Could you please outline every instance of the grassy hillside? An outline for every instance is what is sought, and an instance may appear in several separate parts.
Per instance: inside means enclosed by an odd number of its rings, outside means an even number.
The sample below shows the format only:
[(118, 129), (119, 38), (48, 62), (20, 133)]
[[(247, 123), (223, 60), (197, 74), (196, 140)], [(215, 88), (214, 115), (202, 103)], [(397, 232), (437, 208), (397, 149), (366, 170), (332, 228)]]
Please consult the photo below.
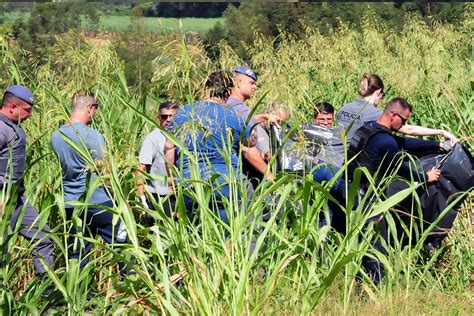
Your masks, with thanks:
[[(397, 236), (395, 200), (383, 197), (383, 187), (372, 185), (356, 207), (357, 190), (352, 190), (341, 207), (347, 215), (348, 233), (344, 235), (319, 222), (320, 216), (327, 215), (332, 182), (317, 184), (308, 176), (280, 173), (275, 182), (263, 181), (248, 204), (239, 200), (237, 192), (246, 197), (247, 188), (236, 174), (229, 175), (232, 196), (222, 204), (231, 219), (228, 226), (215, 216), (211, 195), (213, 184), (201, 179), (197, 164), (191, 166), (192, 184), (180, 182), (175, 190), (178, 201), (188, 192), (196, 203), (195, 214), (199, 222), (189, 222), (183, 202), (177, 205), (178, 218), (167, 217), (158, 201), (155, 212), (143, 207), (137, 198), (134, 169), (137, 164), (137, 151), (144, 136), (156, 126), (157, 95), (173, 97), (182, 103), (200, 99), (203, 81), (214, 69), (228, 69), (242, 63), (229, 46), (220, 45), (220, 60), (212, 63), (200, 45), (186, 45), (184, 40), (170, 36), (158, 43), (153, 68), (152, 90), (145, 92), (127, 85), (123, 63), (109, 45), (75, 45), (76, 37), (62, 36), (51, 50), (50, 63), (40, 65), (31, 54), (16, 49), (0, 35), (0, 81), (3, 87), (10, 83), (25, 83), (35, 92), (37, 102), (32, 117), (23, 125), (29, 140), (25, 181), (26, 195), (54, 231), (50, 234), (57, 246), (56, 265), (46, 280), (35, 279), (31, 257), (33, 245), (13, 231), (8, 239), (3, 238), (12, 209), (11, 201), (5, 206), (0, 227), (0, 308), (3, 314), (44, 314), (50, 309), (54, 298), (62, 298), (63, 304), (56, 308), (59, 314), (202, 314), (206, 315), (291, 314), (365, 314), (369, 315), (468, 314), (472, 311), (473, 231), (473, 207), (472, 190), (442, 248), (427, 253), (419, 241), (409, 246), (394, 237), (382, 253), (372, 245), (378, 236), (377, 222), (366, 223), (371, 216), (383, 214), (388, 219), (390, 236)], [(472, 40), (469, 28), (455, 29), (447, 24), (429, 27), (414, 17), (402, 33), (397, 34), (368, 18), (363, 34), (344, 26), (327, 37), (310, 28), (302, 41), (282, 34), (277, 49), (272, 39), (258, 38), (251, 47), (250, 65), (259, 72), (259, 90), (251, 105), (271, 109), (273, 105), (291, 111), (296, 121), (309, 121), (313, 103), (317, 100), (328, 100), (338, 108), (355, 98), (359, 80), (363, 72), (380, 74), (389, 88), (388, 98), (402, 94), (415, 105), (412, 123), (449, 129), (467, 144), (473, 141), (474, 124), (470, 44)], [(94, 90), (100, 105), (92, 126), (103, 134), (107, 147), (106, 160), (110, 170), (97, 179), (113, 193), (115, 219), (125, 222), (130, 244), (110, 248), (98, 238), (92, 239), (94, 248), (85, 270), (79, 270), (77, 260), (69, 260), (67, 250), (70, 222), (65, 219), (60, 166), (51, 149), (49, 136), (69, 118), (71, 97), (75, 91), (87, 88)], [(361, 267), (364, 256), (376, 257), (385, 264), (386, 274), (381, 285), (375, 285)], [(426, 237), (429, 231), (418, 231), (418, 219), (415, 215), (403, 230), (418, 240)], [(115, 266), (119, 260), (133, 266), (137, 274), (121, 276)], [(410, 181), (410, 187), (398, 193), (397, 198), (407, 197), (417, 186)], [(151, 228), (145, 225), (144, 213), (158, 220)], [(169, 134), (169, 138), (186, 153), (180, 137)], [(414, 198), (413, 213), (418, 215), (419, 208)], [(384, 178), (384, 184), (394, 181), (394, 175)], [(179, 179), (181, 170), (177, 166), (175, 176)], [(54, 289), (53, 294), (45, 294), (48, 287)], [(77, 211), (86, 206), (78, 201)], [(81, 225), (79, 215), (73, 222)], [(91, 160), (89, 168), (98, 168)], [(263, 213), (271, 215), (263, 220)]]

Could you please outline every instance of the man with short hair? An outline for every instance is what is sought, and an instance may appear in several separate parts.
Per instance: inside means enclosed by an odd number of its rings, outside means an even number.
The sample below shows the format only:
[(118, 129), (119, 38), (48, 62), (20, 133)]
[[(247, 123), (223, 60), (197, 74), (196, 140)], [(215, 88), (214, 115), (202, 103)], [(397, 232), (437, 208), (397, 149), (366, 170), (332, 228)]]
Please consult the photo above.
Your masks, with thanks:
[[(20, 219), (20, 228), (19, 233), (28, 239), (35, 240), (36, 245), (32, 254), (35, 270), (38, 275), (44, 274), (47, 270), (40, 261), (41, 257), (49, 267), (54, 268), (54, 251), (55, 247), (53, 241), (45, 235), (51, 230), (46, 224), (41, 228), (37, 210), (31, 204), (26, 202), (26, 199), (23, 194), (25, 190), (22, 177), (23, 177), (25, 166), (26, 136), (24, 131), (19, 124), (30, 117), (33, 109), (34, 103), (33, 95), (29, 89), (21, 85), (14, 85), (7, 88), (4, 93), (2, 103), (0, 109), (0, 182), (3, 192), (15, 193), (5, 198), (7, 199), (12, 198), (15, 206), (10, 222), (10, 227), (14, 231)], [(5, 212), (5, 205), (8, 201), (2, 200), (0, 206), (2, 213)], [(7, 236), (3, 236), (5, 241)], [(6, 229), (5, 233), (8, 234)]]
[[(243, 147), (254, 148), (256, 141), (252, 136), (250, 126), (245, 123), (245, 119), (234, 109), (226, 105), (232, 86), (232, 79), (226, 71), (216, 71), (210, 75), (205, 85), (206, 100), (185, 105), (178, 111), (173, 120), (176, 136), (182, 140), (184, 145), (190, 153), (195, 156), (191, 159), (185, 154), (180, 155), (176, 165), (182, 167), (182, 180), (192, 179), (195, 171), (199, 172), (202, 181), (211, 181), (213, 199), (220, 204), (231, 197), (231, 182), (230, 175), (234, 174), (237, 179), (241, 178), (239, 174), (238, 163), (239, 152)], [(229, 223), (225, 208), (220, 205), (216, 211), (223, 222)], [(185, 195), (185, 201), (188, 211), (193, 211), (193, 201)], [(170, 149), (167, 153), (167, 159), (174, 162), (173, 153)], [(248, 191), (247, 197), (252, 193)]]
[[(416, 154), (437, 150), (442, 147), (442, 143), (438, 141), (431, 141), (413, 138), (405, 138), (394, 135), (393, 132), (399, 130), (404, 126), (412, 112), (412, 106), (403, 98), (398, 97), (391, 100), (386, 106), (381, 117), (376, 121), (368, 122), (356, 131), (350, 143), (348, 155), (349, 159), (353, 157), (360, 152), (355, 161), (358, 165), (366, 167), (373, 175), (378, 170), (390, 170), (402, 152), (406, 152)], [(438, 180), (440, 174), (440, 170), (434, 169), (426, 173), (417, 172), (411, 168), (404, 162), (398, 170), (398, 174), (403, 177), (409, 179), (413, 176), (415, 181), (420, 182), (434, 182)]]
[[(71, 259), (80, 259), (80, 267), (84, 268), (88, 261), (87, 256), (93, 245), (86, 238), (94, 237), (98, 234), (109, 244), (119, 243), (127, 241), (126, 232), (120, 221), (113, 225), (113, 214), (105, 210), (114, 206), (113, 202), (104, 188), (98, 181), (98, 175), (93, 169), (104, 169), (106, 165), (104, 161), (105, 151), (105, 140), (99, 132), (89, 126), (93, 119), (99, 106), (95, 96), (91, 93), (77, 92), (72, 99), (72, 112), (68, 122), (52, 135), (51, 144), (59, 159), (63, 176), (63, 185), (66, 216), (68, 220), (72, 219), (75, 212), (74, 203), (81, 201), (86, 205), (85, 214), (82, 214), (84, 227), (79, 228), (82, 229), (84, 249), (72, 237), (69, 251)], [(87, 153), (82, 153), (73, 148), (69, 143), (74, 143)], [(69, 234), (73, 235), (78, 232), (74, 224)], [(89, 187), (97, 187), (93, 192), (86, 192)], [(88, 164), (89, 158), (93, 160), (94, 166)]]
[(314, 122), (315, 124), (326, 128), (330, 128), (333, 126), (334, 112), (334, 108), (330, 103), (326, 102), (319, 102), (315, 104), (314, 115)]
[[(316, 158), (316, 159), (313, 171), (313, 180), (319, 183), (330, 181), (340, 169), (334, 161), (334, 154), (332, 144), (333, 140), (338, 140), (337, 128), (330, 130), (333, 126), (334, 108), (329, 102), (317, 102), (314, 106), (313, 120), (315, 124), (324, 128), (333, 135), (329, 143), (321, 147), (321, 151)], [(338, 192), (341, 188), (342, 179), (340, 175), (331, 188), (331, 193), (338, 196), (342, 193)]]
[[(397, 170), (396, 169), (398, 159), (403, 158), (401, 154), (404, 152), (415, 154), (437, 151), (443, 145), (438, 141), (431, 141), (413, 138), (406, 138), (394, 135), (393, 132), (398, 131), (404, 126), (412, 112), (412, 106), (405, 99), (398, 97), (388, 102), (382, 115), (377, 121), (370, 121), (355, 131), (349, 146), (348, 155), (348, 159), (355, 157), (355, 162), (349, 166), (349, 176), (351, 177), (354, 169), (358, 166), (366, 167), (372, 175), (376, 175), (376, 181), (380, 180), (384, 173), (389, 173), (395, 169), (399, 175), (407, 179), (412, 179), (418, 182), (437, 182), (440, 176), (440, 169), (433, 169), (427, 172), (419, 172), (403, 161)], [(378, 284), (384, 274), (384, 265), (375, 258), (363, 257), (363, 265), (367, 272), (374, 282)], [(387, 225), (383, 215), (369, 220), (379, 222), (378, 228), (380, 234), (383, 239), (387, 240)], [(375, 241), (374, 247), (380, 251), (385, 252), (379, 241)], [(367, 185), (365, 178), (362, 182), (362, 189)]]
[[(144, 207), (147, 208), (154, 205), (145, 197), (145, 180), (143, 176), (144, 171), (152, 178), (146, 181), (146, 187), (155, 201), (162, 201), (165, 196), (171, 191), (168, 184), (167, 175), (168, 177), (167, 165), (168, 161), (165, 156), (166, 137), (159, 128), (157, 128), (145, 137), (142, 143), (139, 155), (139, 166), (136, 172), (137, 180), (137, 192)], [(157, 120), (162, 128), (167, 128), (179, 106), (173, 102), (169, 101), (160, 104), (157, 117)], [(169, 216), (173, 210), (174, 198), (170, 197), (163, 205), (164, 212)], [(153, 218), (148, 218), (149, 225), (153, 223)]]
[(266, 131), (258, 124), (269, 120), (270, 115), (266, 113), (257, 114), (249, 118), (250, 110), (245, 102), (255, 94), (257, 77), (254, 71), (248, 67), (242, 66), (238, 66), (233, 69), (234, 77), (233, 87), (230, 95), (227, 101), (227, 105), (238, 113), (245, 121), (249, 121), (248, 125), (255, 128), (253, 132), (257, 139), (257, 144), (255, 148), (242, 147), (243, 156), (250, 166), (246, 166), (247, 175), (251, 177), (255, 177), (259, 179), (267, 172), (267, 176), (270, 180), (274, 177), (268, 168), (265, 158), (269, 161), (270, 155), (270, 146), (269, 137)]

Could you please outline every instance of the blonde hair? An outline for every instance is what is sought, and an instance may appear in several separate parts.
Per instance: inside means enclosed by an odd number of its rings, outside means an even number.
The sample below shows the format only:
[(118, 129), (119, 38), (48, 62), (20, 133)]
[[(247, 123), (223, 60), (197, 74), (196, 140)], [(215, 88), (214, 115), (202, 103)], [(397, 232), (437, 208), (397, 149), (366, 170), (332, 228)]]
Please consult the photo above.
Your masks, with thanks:
[(384, 90), (384, 85), (382, 80), (378, 75), (374, 74), (368, 75), (369, 74), (364, 74), (361, 80), (359, 88), (359, 95), (362, 97), (366, 97), (371, 95), (376, 91), (380, 89)]

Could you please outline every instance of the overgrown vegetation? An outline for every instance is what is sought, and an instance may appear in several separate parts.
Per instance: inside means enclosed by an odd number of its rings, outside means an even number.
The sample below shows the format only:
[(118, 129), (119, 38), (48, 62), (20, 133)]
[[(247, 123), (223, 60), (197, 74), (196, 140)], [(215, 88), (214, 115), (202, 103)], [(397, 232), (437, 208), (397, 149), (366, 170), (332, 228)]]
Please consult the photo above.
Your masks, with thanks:
[[(185, 102), (199, 99), (203, 80), (212, 71), (219, 68), (229, 69), (242, 62), (231, 46), (220, 44), (218, 61), (209, 60), (202, 45), (188, 45), (184, 38), (166, 39), (153, 63), (154, 72), (148, 92), (129, 85), (126, 78), (125, 66), (110, 45), (81, 43), (77, 46), (77, 34), (71, 33), (58, 37), (45, 64), (39, 64), (34, 56), (9, 44), (6, 38), (0, 38), (1, 60), (0, 84), (23, 83), (31, 87), (38, 99), (34, 115), (25, 125), (29, 141), (26, 179), (27, 195), (53, 229), (51, 234), (57, 245), (57, 266), (46, 281), (34, 279), (32, 265), (28, 258), (33, 246), (14, 233), (10, 239), (3, 239), (4, 225), (0, 232), (3, 264), (0, 268), (0, 304), (4, 313), (41, 313), (50, 308), (55, 298), (62, 298), (65, 306), (57, 307), (60, 313), (122, 313), (129, 312), (227, 314), (258, 313), (374, 313), (391, 313), (470, 312), (469, 289), (473, 267), (470, 239), (473, 200), (466, 201), (447, 242), (438, 250), (430, 254), (423, 253), (421, 242), (409, 247), (394, 240), (384, 255), (370, 245), (377, 236), (376, 229), (365, 224), (370, 214), (383, 213), (390, 219), (393, 215), (392, 207), (398, 200), (414, 191), (414, 184), (390, 201), (379, 195), (381, 188), (371, 188), (366, 200), (376, 195), (367, 212), (353, 205), (354, 196), (349, 196), (343, 208), (350, 216), (348, 234), (343, 236), (318, 223), (319, 214), (327, 211), (330, 184), (320, 185), (305, 177), (282, 173), (274, 183), (263, 182), (247, 207), (234, 196), (224, 204), (231, 218), (229, 227), (215, 217), (208, 204), (210, 185), (199, 180), (198, 170), (194, 170), (195, 185), (191, 191), (198, 205), (199, 226), (188, 221), (183, 204), (178, 203), (179, 220), (167, 219), (162, 211), (151, 212), (140, 207), (135, 196), (133, 168), (136, 164), (136, 152), (142, 138), (155, 124), (156, 96), (169, 97)], [(366, 17), (363, 33), (343, 25), (330, 35), (323, 35), (313, 28), (305, 28), (304, 41), (286, 33), (279, 34), (279, 47), (264, 36), (258, 36), (247, 49), (252, 67), (259, 73), (259, 94), (252, 105), (264, 109), (274, 101), (292, 112), (294, 119), (308, 120), (312, 102), (324, 99), (339, 107), (355, 98), (358, 81), (363, 72), (378, 72), (389, 87), (389, 97), (401, 94), (415, 105), (414, 122), (428, 126), (438, 126), (454, 131), (471, 149), (474, 124), (472, 87), (470, 73), (470, 34), (468, 25), (460, 28), (438, 24), (431, 26), (411, 15), (401, 33), (396, 33)], [(70, 97), (77, 89), (93, 89), (102, 107), (93, 124), (105, 136), (112, 173), (106, 181), (112, 184), (116, 216), (125, 222), (131, 243), (123, 248), (109, 248), (99, 240), (94, 240), (93, 258), (84, 270), (80, 271), (76, 262), (68, 261), (65, 249), (67, 230), (62, 199), (60, 167), (49, 146), (49, 136), (68, 118)], [(381, 286), (374, 286), (361, 269), (361, 261), (364, 255), (377, 256), (386, 264), (387, 275)], [(114, 265), (121, 260), (133, 264), (138, 275), (120, 277)], [(154, 227), (146, 228), (141, 223), (141, 212), (148, 212), (160, 221)], [(232, 192), (244, 191), (236, 176), (231, 175)], [(179, 201), (186, 189), (182, 184), (176, 192)], [(47, 286), (53, 286), (55, 292), (45, 298)], [(271, 218), (262, 222), (261, 214), (270, 211)], [(179, 139), (169, 135), (179, 147)], [(97, 293), (88, 301), (87, 293)]]

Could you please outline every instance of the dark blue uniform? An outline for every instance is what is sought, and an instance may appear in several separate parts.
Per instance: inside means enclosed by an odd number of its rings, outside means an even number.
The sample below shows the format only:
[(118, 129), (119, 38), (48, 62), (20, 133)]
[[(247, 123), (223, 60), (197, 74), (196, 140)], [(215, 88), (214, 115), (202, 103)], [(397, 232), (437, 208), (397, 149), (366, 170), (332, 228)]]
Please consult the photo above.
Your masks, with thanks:
[[(369, 136), (363, 149), (364, 153), (362, 153), (373, 159), (373, 166), (364, 165), (370, 169), (368, 170), (375, 171), (380, 168), (380, 170), (389, 170), (400, 157), (403, 152), (406, 152), (418, 156), (424, 153), (437, 151), (440, 147), (439, 141), (431, 141), (414, 138), (408, 138), (396, 136), (389, 132), (379, 132)], [(403, 162), (398, 170), (398, 175), (407, 179), (411, 179), (412, 175), (415, 181), (422, 182), (426, 181), (426, 174), (422, 172), (418, 172), (410, 167), (408, 163)], [(385, 128), (375, 121), (367, 123), (365, 127), (370, 128), (383, 130)], [(361, 132), (361, 129), (354, 134), (357, 135)]]
[[(51, 230), (46, 224), (42, 227), (37, 219), (38, 213), (34, 207), (29, 203), (25, 203), (25, 198), (23, 197), (24, 189), (23, 184), (17, 182), (22, 181), (25, 164), (26, 140), (26, 136), (22, 128), (0, 112), (0, 186), (6, 193), (10, 185), (18, 183), (18, 193), (14, 198), (16, 199), (14, 211), (9, 224), (14, 232), (19, 227), (19, 233), (28, 239), (40, 240), (35, 247), (32, 255), (35, 268), (37, 274), (41, 274), (46, 272), (46, 270), (39, 260), (40, 256), (49, 266), (54, 267), (54, 243), (45, 233)], [(20, 217), (22, 221), (18, 224)]]

